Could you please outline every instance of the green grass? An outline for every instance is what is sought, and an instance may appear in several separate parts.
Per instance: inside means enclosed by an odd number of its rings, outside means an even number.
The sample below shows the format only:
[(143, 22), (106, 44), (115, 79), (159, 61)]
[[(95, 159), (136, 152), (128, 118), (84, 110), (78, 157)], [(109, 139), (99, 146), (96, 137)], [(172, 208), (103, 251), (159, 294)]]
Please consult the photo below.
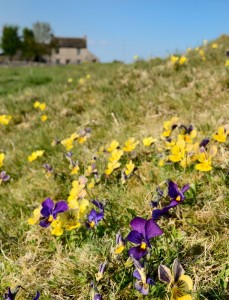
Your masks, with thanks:
[[(122, 144), (129, 137), (134, 137), (138, 140), (150, 135), (159, 137), (162, 131), (163, 121), (178, 115), (185, 124), (193, 124), (198, 130), (199, 138), (209, 136), (221, 125), (228, 123), (229, 102), (228, 97), (229, 86), (228, 82), (229, 68), (224, 67), (225, 51), (229, 44), (228, 38), (223, 36), (218, 40), (219, 49), (207, 47), (206, 61), (202, 61), (195, 51), (190, 52), (188, 64), (175, 68), (165, 60), (140, 61), (130, 65), (116, 64), (89, 64), (72, 66), (0, 68), (0, 114), (9, 114), (14, 117), (8, 126), (0, 126), (0, 151), (6, 154), (3, 170), (10, 174), (11, 181), (0, 186), (1, 215), (0, 222), (0, 293), (3, 294), (7, 287), (21, 285), (35, 295), (36, 289), (41, 291), (41, 299), (90, 299), (90, 285), (101, 262), (109, 261), (108, 269), (98, 287), (105, 299), (144, 299), (134, 288), (132, 276), (133, 268), (125, 268), (124, 263), (127, 258), (127, 252), (118, 260), (113, 259), (110, 253), (115, 243), (115, 235), (119, 230), (125, 237), (129, 231), (129, 223), (134, 216), (151, 217), (149, 201), (155, 194), (156, 186), (169, 178), (181, 186), (190, 182), (196, 187), (189, 192), (189, 199), (174, 212), (174, 219), (159, 221), (166, 234), (153, 240), (152, 258), (149, 263), (150, 274), (157, 280), (157, 268), (161, 262), (169, 267), (178, 255), (186, 272), (194, 281), (193, 299), (226, 299), (228, 284), (228, 201), (229, 197), (228, 164), (228, 141), (224, 149), (224, 162), (221, 158), (222, 152), (211, 173), (203, 173), (190, 169), (185, 171), (181, 168), (171, 165), (159, 168), (155, 152), (150, 155), (143, 154), (143, 147), (139, 146), (137, 152), (138, 176), (132, 176), (124, 187), (116, 177), (96, 186), (87, 198), (106, 199), (107, 203), (105, 222), (101, 222), (95, 234), (82, 228), (57, 238), (51, 235), (50, 231), (36, 226), (28, 226), (27, 221), (33, 210), (47, 197), (57, 200), (67, 199), (72, 181), (67, 160), (63, 156), (64, 150), (59, 146), (54, 148), (50, 145), (53, 139), (57, 138), (62, 140), (77, 130), (86, 127), (92, 127), (91, 137), (85, 144), (76, 146), (73, 151), (75, 157), (79, 162), (82, 173), (100, 147), (109, 143), (115, 138)], [(165, 299), (166, 286), (158, 282), (145, 299)], [(40, 120), (40, 113), (32, 107), (36, 99), (46, 103), (48, 119), (44, 124)], [(48, 163), (54, 166), (56, 175), (48, 179), (44, 176), (42, 163)], [(34, 150), (45, 149), (45, 156), (31, 163), (26, 159)], [(26, 292), (20, 291), (17, 299), (32, 299)], [(80, 85), (78, 79), (91, 74), (91, 79)], [(105, 169), (102, 162), (97, 164), (100, 170)], [(73, 78), (73, 83), (67, 84), (67, 78)]]

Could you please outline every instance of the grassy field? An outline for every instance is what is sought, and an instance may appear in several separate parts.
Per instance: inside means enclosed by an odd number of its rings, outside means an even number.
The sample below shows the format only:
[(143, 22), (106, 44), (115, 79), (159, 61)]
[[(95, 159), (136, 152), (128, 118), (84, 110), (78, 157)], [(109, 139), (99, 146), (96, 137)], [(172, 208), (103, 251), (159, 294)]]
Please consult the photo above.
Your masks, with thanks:
[[(157, 269), (160, 264), (170, 267), (177, 256), (185, 271), (193, 280), (192, 299), (228, 299), (229, 253), (228, 248), (229, 156), (228, 152), (229, 142), (221, 143), (211, 140), (212, 145), (217, 147), (217, 154), (212, 160), (212, 170), (204, 172), (195, 169), (195, 163), (184, 168), (177, 162), (166, 161), (159, 163), (170, 151), (161, 137), (164, 122), (178, 116), (177, 127), (171, 135), (176, 139), (179, 126), (192, 124), (197, 130), (197, 143), (207, 137), (211, 138), (218, 128), (229, 123), (229, 67), (225, 66), (225, 53), (229, 46), (229, 37), (223, 36), (217, 40), (218, 47), (214, 48), (210, 45), (201, 47), (205, 54), (193, 49), (186, 55), (188, 59), (184, 64), (172, 64), (169, 59), (162, 60), (138, 61), (130, 65), (117, 63), (109, 64), (89, 64), (73, 66), (31, 67), (6, 67), (0, 69), (0, 114), (12, 115), (12, 119), (7, 126), (0, 125), (0, 153), (5, 153), (5, 159), (0, 169), (10, 175), (10, 180), (0, 185), (0, 295), (4, 294), (8, 287), (23, 286), (28, 292), (20, 290), (15, 299), (32, 299), (38, 289), (41, 293), (40, 299), (93, 299), (93, 290), (89, 284), (94, 281), (98, 292), (106, 299), (169, 299), (167, 286), (158, 280)], [(191, 185), (182, 204), (172, 209), (170, 218), (161, 218), (157, 223), (165, 233), (151, 240), (152, 247), (150, 254), (143, 258), (148, 273), (156, 282), (146, 297), (134, 288), (133, 267), (126, 263), (131, 243), (127, 243), (121, 255), (114, 255), (116, 233), (120, 232), (125, 239), (130, 231), (129, 223), (136, 216), (148, 219), (152, 217), (151, 200), (155, 200), (158, 186), (166, 192), (168, 178), (180, 186)], [(62, 236), (52, 235), (50, 228), (27, 224), (34, 211), (48, 196), (55, 201), (68, 199), (73, 180), (78, 180), (80, 175), (87, 175), (89, 184), (94, 177), (86, 173), (95, 156), (99, 178), (94, 187), (86, 185), (86, 198), (90, 202), (81, 221), (81, 227), (73, 230), (66, 230)], [(140, 142), (133, 151), (124, 153), (117, 168), (109, 175), (104, 175), (109, 154), (101, 149), (116, 139), (122, 148), (126, 140), (131, 137)], [(86, 128), (91, 128), (90, 137), (83, 143), (74, 142), (73, 158), (66, 157), (67, 150), (60, 144), (53, 146), (52, 140), (62, 141), (74, 133)], [(85, 224), (86, 217), (93, 207), (92, 198), (106, 202), (104, 216), (94, 229), (86, 229)], [(121, 182), (121, 172), (130, 158), (135, 165), (135, 169), (123, 185)], [(37, 150), (45, 150), (44, 155), (31, 162), (27, 157)], [(69, 165), (72, 159), (79, 164), (78, 174), (71, 175)], [(107, 268), (99, 281), (95, 279), (102, 262), (107, 262)], [(142, 139), (151, 136), (158, 140), (149, 147), (144, 147)], [(34, 108), (35, 101), (47, 103), (44, 111)], [(51, 165), (54, 170), (52, 174), (45, 174), (44, 163)], [(49, 116), (45, 122), (40, 121), (43, 114)], [(159, 208), (164, 206), (164, 200), (160, 200)]]

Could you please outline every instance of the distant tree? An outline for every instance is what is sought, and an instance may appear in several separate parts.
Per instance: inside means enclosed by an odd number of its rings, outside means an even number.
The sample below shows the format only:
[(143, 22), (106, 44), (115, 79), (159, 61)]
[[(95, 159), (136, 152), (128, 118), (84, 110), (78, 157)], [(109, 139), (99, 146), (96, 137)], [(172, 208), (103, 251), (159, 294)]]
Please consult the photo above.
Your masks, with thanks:
[(30, 60), (34, 59), (34, 58), (37, 54), (38, 50), (38, 46), (35, 40), (34, 34), (32, 30), (28, 28), (24, 28), (23, 31), (22, 51), (22, 54), (25, 59)]
[(18, 34), (18, 27), (16, 26), (4, 26), (3, 29), (1, 41), (1, 47), (5, 55), (8, 55), (11, 61), (13, 58), (13, 57), (20, 48), (21, 44), (20, 38)]
[(33, 31), (35, 39), (36, 42), (40, 44), (49, 44), (52, 38), (53, 34), (52, 29), (49, 23), (41, 22), (37, 22), (33, 24)]

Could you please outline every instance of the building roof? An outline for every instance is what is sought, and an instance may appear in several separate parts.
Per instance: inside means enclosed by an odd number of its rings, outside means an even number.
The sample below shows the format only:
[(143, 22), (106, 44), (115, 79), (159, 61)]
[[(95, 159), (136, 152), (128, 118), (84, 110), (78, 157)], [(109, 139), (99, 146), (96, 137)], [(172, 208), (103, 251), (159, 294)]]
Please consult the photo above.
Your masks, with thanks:
[(80, 38), (70, 38), (54, 37), (53, 41), (58, 47), (75, 48), (87, 48), (87, 44), (86, 37)]

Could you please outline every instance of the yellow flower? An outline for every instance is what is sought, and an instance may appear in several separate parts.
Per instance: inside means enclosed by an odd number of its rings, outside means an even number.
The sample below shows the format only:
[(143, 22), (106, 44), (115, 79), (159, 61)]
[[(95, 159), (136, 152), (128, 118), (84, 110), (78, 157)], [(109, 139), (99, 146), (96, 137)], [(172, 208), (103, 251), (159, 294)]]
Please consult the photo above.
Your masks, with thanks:
[(70, 83), (74, 82), (73, 81), (73, 79), (72, 78), (68, 78), (67, 82)]
[(33, 211), (33, 215), (32, 217), (28, 219), (28, 224), (30, 225), (34, 225), (38, 223), (40, 219), (41, 213), (40, 215), (41, 206), (37, 208)]
[(213, 43), (212, 46), (213, 49), (217, 49), (218, 48), (218, 44), (217, 43)]
[(179, 60), (179, 57), (172, 55), (170, 58), (170, 60), (172, 64), (176, 64)]
[(88, 81), (91, 77), (91, 75), (89, 74), (88, 75), (87, 73), (86, 78)]
[(79, 79), (79, 84), (82, 85), (84, 84), (85, 80), (82, 78)]
[(43, 155), (45, 151), (43, 150), (38, 150), (34, 152), (29, 156), (28, 157), (28, 161), (31, 162), (35, 160), (39, 157), (43, 156)]
[(112, 152), (114, 150), (119, 146), (119, 142), (115, 140), (114, 140), (107, 146), (106, 150), (109, 152)]
[(192, 298), (190, 294), (192, 290), (193, 286), (193, 284), (192, 280), (188, 275), (184, 275), (185, 272), (178, 259), (175, 259), (173, 264), (172, 273), (171, 272), (169, 268), (168, 268), (164, 265), (160, 265), (158, 269), (159, 276), (159, 280), (168, 284), (168, 286), (171, 291), (171, 295), (170, 300), (191, 300)]
[(169, 159), (173, 162), (177, 162), (181, 161), (184, 157), (185, 153), (185, 149), (186, 143), (185, 144), (184, 140), (178, 140), (176, 144), (177, 145), (174, 145), (171, 149), (171, 155), (169, 155)]
[(125, 171), (124, 171), (127, 176), (131, 174), (134, 170), (135, 166), (135, 165), (130, 159), (130, 162), (125, 165)]
[(0, 153), (0, 167), (4, 166), (3, 165), (3, 162), (5, 158), (5, 154), (4, 153)]
[(139, 56), (138, 55), (134, 55), (133, 59), (134, 57), (134, 60), (138, 60), (139, 58)]
[(212, 134), (212, 138), (217, 141), (222, 143), (225, 142), (226, 142), (227, 136), (229, 133), (229, 126), (222, 126), (218, 128), (216, 133)]
[(203, 148), (205, 147), (201, 147), (200, 152), (197, 157), (197, 159), (199, 162), (195, 167), (196, 170), (207, 172), (211, 170), (212, 168), (212, 159), (217, 153), (217, 147), (215, 146), (211, 146), (208, 151), (208, 152)]
[(8, 125), (10, 121), (12, 118), (12, 116), (8, 115), (0, 115), (0, 124), (4, 125)]
[(46, 104), (44, 103), (40, 103), (39, 108), (42, 112), (43, 111), (46, 109)]
[(199, 55), (203, 57), (204, 55), (205, 57), (205, 53), (203, 49), (200, 49), (199, 51)]
[(182, 65), (187, 61), (187, 58), (185, 56), (181, 56), (179, 60), (179, 64)]
[(228, 67), (229, 67), (229, 60), (228, 58), (225, 62), (225, 66)]
[(41, 117), (41, 121), (44, 122), (48, 119), (48, 116), (46, 115), (42, 115)]
[(72, 167), (72, 165), (70, 165), (71, 170), (70, 175), (74, 175), (78, 174), (79, 170), (79, 166), (77, 165)]
[(78, 142), (81, 144), (86, 143), (84, 142), (88, 139), (87, 138), (86, 136), (83, 136), (78, 138)]
[(110, 175), (115, 169), (119, 168), (119, 167), (121, 164), (119, 162), (115, 161), (111, 162), (109, 162), (106, 171), (105, 169), (105, 174), (108, 175)]
[(68, 152), (70, 150), (74, 147), (73, 146), (74, 139), (68, 138), (63, 140), (62, 139), (61, 143), (65, 148)]
[(93, 177), (90, 182), (90, 183), (87, 184), (87, 187), (90, 189), (94, 188), (95, 185), (95, 181)]
[(138, 144), (140, 142), (136, 141), (135, 142), (135, 138), (130, 138), (126, 141), (125, 141), (123, 149), (123, 151), (128, 152), (130, 152), (134, 150)]
[(143, 141), (143, 145), (146, 147), (152, 146), (150, 145), (152, 144), (157, 140), (152, 137), (146, 137), (148, 138), (144, 138)]
[(40, 102), (38, 101), (36, 101), (33, 106), (35, 108), (39, 108), (40, 106)]
[(111, 153), (111, 157), (110, 155), (109, 160), (111, 162), (114, 162), (119, 161), (123, 154), (123, 150), (118, 149), (114, 149)]
[(177, 125), (179, 118), (175, 117), (172, 117), (171, 120), (165, 121), (163, 124), (164, 130), (162, 134), (162, 137), (169, 137), (172, 132), (177, 126)]
[(63, 225), (59, 217), (57, 219), (52, 221), (51, 226), (52, 230), (51, 231), (52, 234), (56, 236), (61, 236), (64, 232), (62, 225), (63, 227)]

